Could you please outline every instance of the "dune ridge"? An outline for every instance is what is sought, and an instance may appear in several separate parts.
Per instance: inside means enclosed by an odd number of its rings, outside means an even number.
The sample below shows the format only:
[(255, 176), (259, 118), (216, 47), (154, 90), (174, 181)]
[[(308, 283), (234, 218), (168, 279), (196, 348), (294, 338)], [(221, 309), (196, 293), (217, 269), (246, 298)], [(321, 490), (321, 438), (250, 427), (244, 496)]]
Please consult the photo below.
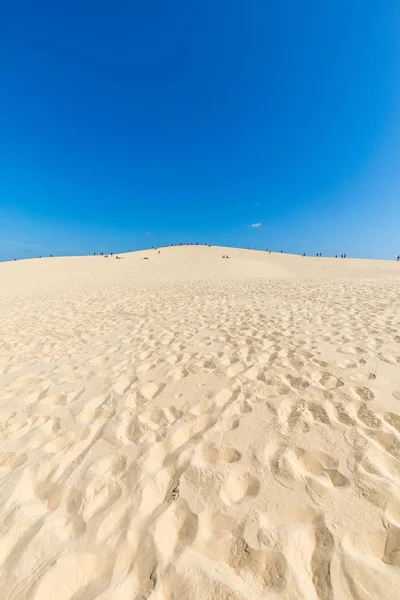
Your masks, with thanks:
[(228, 248), (185, 246), (118, 255), (123, 260), (98, 256), (39, 259), (0, 264), (0, 589), (5, 600), (127, 600), (240, 600), (255, 599), (312, 600), (400, 598), (400, 264), (395, 262), (301, 257)]

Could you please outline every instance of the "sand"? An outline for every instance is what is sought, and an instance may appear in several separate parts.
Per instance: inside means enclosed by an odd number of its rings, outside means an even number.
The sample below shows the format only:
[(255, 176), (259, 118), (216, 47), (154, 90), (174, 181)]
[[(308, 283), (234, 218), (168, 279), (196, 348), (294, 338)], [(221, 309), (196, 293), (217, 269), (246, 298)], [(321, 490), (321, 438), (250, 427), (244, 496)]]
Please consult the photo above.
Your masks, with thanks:
[(39, 259), (0, 264), (0, 587), (3, 600), (209, 600), (289, 599), (326, 600), (400, 599), (400, 264), (392, 262), (311, 258), (212, 247), (177, 247), (122, 255), (123, 259), (92, 257)]

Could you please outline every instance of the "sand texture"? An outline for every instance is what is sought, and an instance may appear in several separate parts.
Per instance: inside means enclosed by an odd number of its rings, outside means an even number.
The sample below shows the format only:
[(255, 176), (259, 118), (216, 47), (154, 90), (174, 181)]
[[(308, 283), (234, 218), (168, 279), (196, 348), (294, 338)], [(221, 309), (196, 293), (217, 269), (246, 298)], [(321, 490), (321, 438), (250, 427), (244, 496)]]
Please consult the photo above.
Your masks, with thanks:
[(400, 598), (400, 264), (395, 262), (309, 258), (232, 249), (195, 247), (170, 248), (111, 257), (48, 258), (0, 264), (0, 587), (2, 600), (290, 600), (375, 600)]

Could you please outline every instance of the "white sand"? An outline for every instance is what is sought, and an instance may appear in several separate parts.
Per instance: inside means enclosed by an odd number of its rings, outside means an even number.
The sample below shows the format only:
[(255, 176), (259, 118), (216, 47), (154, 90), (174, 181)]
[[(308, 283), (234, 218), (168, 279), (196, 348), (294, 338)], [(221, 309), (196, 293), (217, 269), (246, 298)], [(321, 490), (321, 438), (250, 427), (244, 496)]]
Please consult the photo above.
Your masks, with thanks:
[[(209, 600), (297, 599), (312, 600), (368, 600), (400, 598), (400, 263), (299, 257), (220, 248), (180, 247), (123, 255), (123, 260), (99, 257), (55, 258), (0, 264), (0, 587), (3, 600)], [(231, 260), (221, 260), (226, 251)]]

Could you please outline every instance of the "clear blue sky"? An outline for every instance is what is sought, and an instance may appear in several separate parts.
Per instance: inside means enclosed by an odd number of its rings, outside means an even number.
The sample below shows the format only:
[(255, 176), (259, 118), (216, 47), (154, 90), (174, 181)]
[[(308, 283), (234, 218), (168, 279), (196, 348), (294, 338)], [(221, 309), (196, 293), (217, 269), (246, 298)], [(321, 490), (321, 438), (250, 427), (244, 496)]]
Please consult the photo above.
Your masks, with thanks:
[(399, 0), (272, 1), (202, 0), (132, 2), (16, 0), (3, 4), (0, 25), (0, 260), (50, 254), (73, 254), (128, 250), (188, 240), (286, 251), (391, 258), (400, 253), (400, 11)]

